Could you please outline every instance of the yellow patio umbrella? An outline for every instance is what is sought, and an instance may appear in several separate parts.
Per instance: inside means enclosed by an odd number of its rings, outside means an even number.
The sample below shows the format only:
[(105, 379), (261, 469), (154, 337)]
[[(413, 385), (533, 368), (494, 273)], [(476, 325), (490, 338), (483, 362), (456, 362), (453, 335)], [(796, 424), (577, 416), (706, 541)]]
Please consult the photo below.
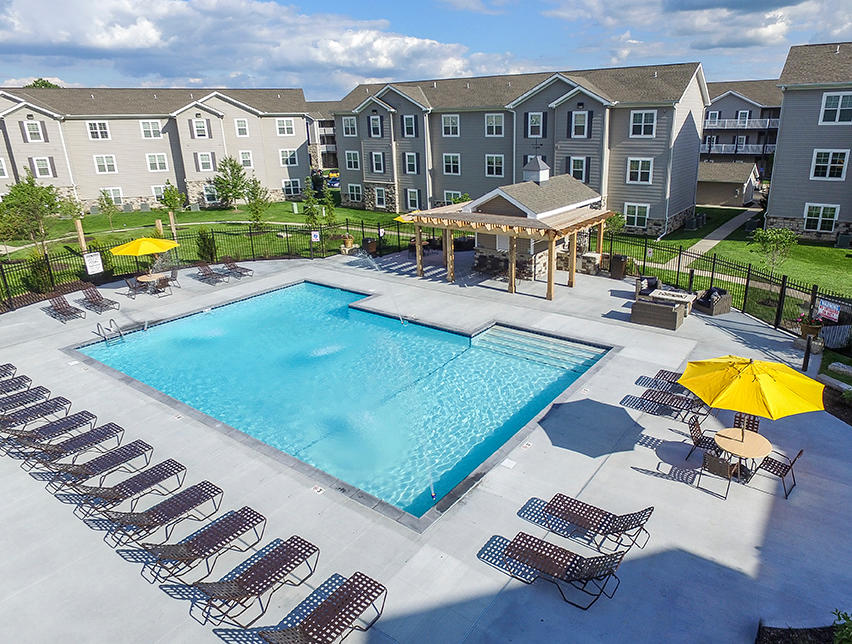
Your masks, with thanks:
[(171, 240), (156, 238), (140, 238), (110, 249), (112, 254), (117, 255), (141, 256), (145, 255), (162, 253), (180, 245), (176, 242)]
[(754, 360), (737, 356), (729, 355), (711, 359), (689, 362), (683, 375), (679, 378), (678, 383), (695, 394), (710, 407), (731, 410), (775, 420), (790, 415), (824, 409), (823, 400), (824, 385), (781, 363)]

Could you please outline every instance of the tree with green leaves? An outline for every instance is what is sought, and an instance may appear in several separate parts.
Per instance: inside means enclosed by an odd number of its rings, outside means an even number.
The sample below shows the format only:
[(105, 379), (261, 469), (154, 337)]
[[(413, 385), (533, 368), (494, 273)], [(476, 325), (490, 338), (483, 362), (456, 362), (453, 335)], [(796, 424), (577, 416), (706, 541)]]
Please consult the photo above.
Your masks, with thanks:
[(451, 203), (455, 204), (462, 203), (466, 202), (471, 200), (469, 193), (465, 192), (456, 197), (451, 198)]
[(248, 179), (243, 165), (236, 158), (229, 156), (225, 156), (217, 165), (217, 171), (211, 182), (215, 188), (219, 201), (226, 207), (231, 206), (236, 208), (235, 204), (237, 200), (244, 197)]
[(215, 239), (211, 230), (206, 228), (199, 228), (197, 234), (196, 243), (198, 258), (205, 262), (211, 263), (215, 262), (216, 254)]
[(326, 180), (323, 185), (321, 204), (323, 211), (322, 223), (327, 226), (333, 226), (336, 224), (335, 205), (334, 195)]
[(605, 228), (608, 233), (615, 235), (621, 232), (624, 228), (626, 224), (626, 220), (623, 214), (615, 211), (605, 222)]
[(756, 229), (753, 234), (753, 241), (758, 247), (762, 263), (769, 269), (771, 275), (779, 270), (789, 257), (793, 249), (798, 244), (798, 235), (792, 230), (787, 228)]
[(247, 182), (245, 192), (246, 208), (249, 214), (250, 226), (253, 230), (258, 231), (263, 227), (263, 213), (267, 210), (270, 205), (269, 192), (262, 184), (256, 176), (252, 176)]
[(73, 197), (69, 196), (60, 199), (58, 205), (57, 211), (61, 219), (82, 219), (84, 215), (83, 212), (83, 207), (80, 201)]
[(187, 200), (186, 194), (182, 193), (175, 185), (171, 184), (169, 180), (166, 181), (160, 201), (170, 213), (174, 214), (182, 209)]
[(305, 223), (312, 228), (317, 228), (320, 224), (320, 209), (312, 183), (311, 176), (306, 178), (302, 195), (303, 199), (302, 203), (303, 207), (303, 212), (305, 219)]
[(46, 227), (47, 219), (55, 214), (59, 206), (59, 200), (55, 187), (41, 185), (37, 183), (31, 171), (27, 169), (24, 180), (11, 186), (8, 192), (0, 202), (0, 234), (4, 239), (27, 238), (39, 245), (43, 253), (46, 252), (47, 231)]
[(40, 77), (27, 84), (22, 87), (27, 88), (60, 88), (61, 86), (50, 81), (44, 78)]
[(107, 191), (102, 190), (99, 195), (97, 202), (100, 213), (107, 216), (111, 232), (113, 229), (114, 231), (113, 217), (119, 214), (119, 210), (112, 197)]

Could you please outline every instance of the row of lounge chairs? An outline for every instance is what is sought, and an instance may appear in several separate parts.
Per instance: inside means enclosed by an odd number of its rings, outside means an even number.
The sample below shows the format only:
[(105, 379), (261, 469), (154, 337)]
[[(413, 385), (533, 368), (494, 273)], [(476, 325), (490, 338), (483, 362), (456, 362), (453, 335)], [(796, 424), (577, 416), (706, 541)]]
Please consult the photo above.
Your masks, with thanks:
[(212, 269), (207, 263), (202, 261), (197, 264), (198, 274), (198, 278), (202, 281), (213, 283), (217, 283), (223, 281), (228, 281), (231, 276), (240, 278), (253, 275), (253, 270), (248, 268), (238, 266), (231, 257), (223, 257), (222, 260), (224, 271), (217, 271)]
[[(31, 387), (31, 378), (19, 376), (13, 364), (0, 366), (0, 389), (12, 392), (0, 399), (0, 444), (3, 453), (19, 460), (24, 470), (38, 469), (49, 490), (76, 505), (74, 513), (105, 532), (104, 541), (113, 546), (135, 546), (133, 550), (118, 550), (124, 558), (143, 563), (143, 576), (153, 581), (178, 582), (162, 586), (166, 594), (191, 601), (190, 613), (198, 620), (247, 628), (264, 615), (275, 592), (285, 586), (298, 586), (314, 574), (319, 560), (320, 548), (296, 534), (287, 539), (275, 539), (259, 549), (266, 526), (266, 517), (248, 506), (213, 517), (221, 507), (224, 490), (206, 480), (184, 488), (186, 467), (171, 458), (151, 465), (154, 448), (141, 439), (122, 444), (125, 430), (112, 422), (97, 426), (97, 416), (86, 410), (69, 413), (71, 404), (65, 398), (52, 398), (45, 387)], [(278, 626), (253, 630), (256, 636), (267, 642), (330, 642), (355, 630), (366, 630), (382, 615), (387, 588), (359, 571), (347, 579), (334, 574)], [(227, 552), (253, 552), (247, 559), (215, 581), (207, 581), (220, 557)], [(208, 523), (176, 543), (168, 543), (177, 525), (188, 520)], [(142, 499), (160, 495), (162, 500), (141, 511), (138, 506)], [(202, 565), (207, 569), (203, 576), (188, 583), (186, 575)], [(244, 616), (255, 605), (258, 611), (250, 620)], [(120, 472), (130, 476), (107, 484)], [(159, 533), (162, 539), (150, 540)]]
[[(86, 317), (86, 311), (70, 304), (64, 295), (56, 293), (49, 297), (49, 306), (45, 309), (48, 314), (64, 323), (72, 319)], [(85, 308), (100, 314), (106, 311), (120, 308), (120, 304), (114, 300), (103, 297), (93, 285), (87, 283), (81, 292), (83, 297), (77, 301)]]

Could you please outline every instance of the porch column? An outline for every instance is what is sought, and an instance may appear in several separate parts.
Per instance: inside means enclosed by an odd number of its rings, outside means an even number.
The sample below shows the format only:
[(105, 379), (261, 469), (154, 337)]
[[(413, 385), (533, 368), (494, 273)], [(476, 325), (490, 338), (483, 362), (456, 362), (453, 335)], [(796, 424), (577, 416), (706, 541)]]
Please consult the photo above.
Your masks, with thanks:
[(568, 286), (573, 287), (575, 282), (576, 264), (577, 260), (576, 256), (577, 246), (577, 231), (571, 233), (569, 248), (569, 267)]
[(446, 232), (446, 241), (444, 245), (447, 259), (447, 281), (452, 283), (455, 279), (455, 262), (452, 231), (448, 229)]
[(449, 229), (442, 229), (442, 245), (443, 265), (447, 268), (448, 258), (448, 249)]
[(415, 228), (416, 263), (416, 273), (418, 277), (423, 277), (423, 259), (422, 236), (422, 229), (420, 225), (416, 225)]
[(517, 236), (510, 236), (509, 239), (508, 278), (508, 293), (516, 293), (516, 288), (515, 284), (516, 280), (517, 241)]
[(554, 300), (554, 292), (556, 265), (555, 235), (550, 234), (548, 238), (547, 281), (546, 299), (550, 300)]
[(605, 222), (601, 221), (598, 225), (597, 236), (597, 242), (596, 251), (599, 255), (603, 253), (603, 241), (605, 226)]

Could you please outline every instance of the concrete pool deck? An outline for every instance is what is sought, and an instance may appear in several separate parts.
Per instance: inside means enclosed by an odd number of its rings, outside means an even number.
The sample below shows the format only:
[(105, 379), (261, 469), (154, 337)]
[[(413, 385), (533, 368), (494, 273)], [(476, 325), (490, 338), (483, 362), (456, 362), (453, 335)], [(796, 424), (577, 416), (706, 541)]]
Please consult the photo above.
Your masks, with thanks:
[[(368, 633), (355, 633), (346, 641), (365, 642), (753, 641), (759, 618), (772, 625), (810, 626), (830, 623), (833, 608), (848, 609), (852, 572), (845, 561), (852, 532), (852, 428), (822, 411), (761, 424), (762, 432), (776, 448), (792, 456), (802, 447), (806, 453), (796, 466), (798, 486), (786, 501), (778, 480), (760, 475), (747, 487), (733, 483), (727, 502), (695, 487), (699, 456), (683, 461), (689, 449), (686, 424), (621, 405), (623, 398), (644, 391), (636, 381), (661, 369), (680, 369), (686, 361), (730, 353), (800, 363), (791, 338), (737, 312), (716, 319), (690, 315), (677, 333), (629, 323), (633, 284), (579, 274), (574, 290), (558, 285), (554, 302), (543, 300), (544, 282), (520, 282), (517, 296), (505, 293), (505, 283), (468, 274), (452, 285), (442, 282), (443, 271), (433, 264), (419, 280), (404, 254), (379, 259), (380, 272), (355, 257), (249, 263), (256, 276), (213, 287), (196, 281), (184, 270), (172, 297), (123, 297), (124, 287), (101, 292), (122, 302), (115, 318), (123, 327), (177, 316), (304, 279), (376, 294), (363, 305), (389, 315), (400, 314), (467, 333), (497, 321), (617, 347), (603, 365), (582, 378), (526, 428), (527, 436), (422, 534), (325, 485), (310, 472), (288, 467), (237, 432), (214, 431), (203, 421), (66, 353), (64, 348), (91, 340), (95, 324), (111, 314), (62, 324), (47, 317), (36, 305), (0, 316), (0, 362), (13, 362), (22, 373), (75, 403), (71, 411), (86, 409), (127, 429), (125, 443), (140, 437), (155, 447), (154, 461), (173, 458), (188, 466), (187, 485), (207, 478), (225, 490), (223, 510), (249, 505), (269, 518), (264, 541), (297, 533), (321, 547), (319, 568), (303, 587), (280, 589), (256, 626), (276, 624), (327, 577), (360, 570), (388, 586), (385, 614)], [(189, 603), (175, 599), (140, 577), (140, 565), (125, 561), (90, 528), (8, 456), (0, 456), (1, 498), (0, 627), (4, 640), (35, 642), (231, 642), (232, 634), (197, 624), (188, 614)], [(619, 513), (654, 505), (648, 546), (631, 550), (619, 570), (621, 585), (613, 600), (602, 599), (586, 613), (564, 603), (550, 583), (525, 586), (477, 560), (476, 553), (494, 534), (510, 538), (522, 530), (541, 537), (546, 531), (519, 518), (516, 513), (530, 497), (547, 498), (559, 491)], [(214, 579), (245, 556), (228, 554), (216, 564)], [(713, 429), (730, 425), (731, 413), (722, 412), (706, 422)], [(173, 542), (198, 528), (189, 521), (177, 527)], [(718, 492), (722, 481), (705, 477), (701, 487)], [(551, 535), (550, 539), (583, 552), (576, 544)]]

